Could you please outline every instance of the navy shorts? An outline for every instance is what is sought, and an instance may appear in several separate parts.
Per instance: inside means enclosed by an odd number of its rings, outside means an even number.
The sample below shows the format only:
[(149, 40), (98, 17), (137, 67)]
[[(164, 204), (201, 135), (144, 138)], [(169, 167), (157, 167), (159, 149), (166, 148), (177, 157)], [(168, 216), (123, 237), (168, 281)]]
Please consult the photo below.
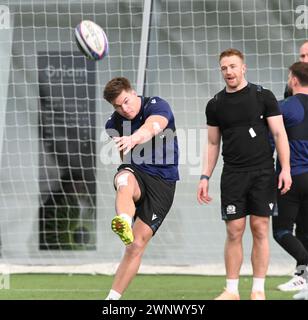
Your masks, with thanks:
[(140, 199), (135, 203), (136, 209), (136, 213), (135, 218), (138, 217), (152, 229), (154, 235), (158, 229), (165, 218), (171, 207), (174, 199), (175, 190), (176, 182), (166, 181), (159, 177), (150, 175), (136, 168), (135, 166), (123, 164), (118, 167), (118, 171), (117, 175), (120, 171), (125, 170), (129, 171), (133, 173), (138, 183), (141, 193)]

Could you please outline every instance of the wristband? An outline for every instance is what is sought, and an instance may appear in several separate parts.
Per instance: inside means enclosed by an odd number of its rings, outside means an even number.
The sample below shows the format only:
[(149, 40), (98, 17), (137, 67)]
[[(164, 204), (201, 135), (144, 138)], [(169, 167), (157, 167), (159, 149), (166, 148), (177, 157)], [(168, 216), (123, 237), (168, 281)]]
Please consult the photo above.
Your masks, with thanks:
[(200, 181), (201, 180), (205, 179), (208, 180), (211, 178), (209, 176), (205, 175), (201, 175), (200, 177)]

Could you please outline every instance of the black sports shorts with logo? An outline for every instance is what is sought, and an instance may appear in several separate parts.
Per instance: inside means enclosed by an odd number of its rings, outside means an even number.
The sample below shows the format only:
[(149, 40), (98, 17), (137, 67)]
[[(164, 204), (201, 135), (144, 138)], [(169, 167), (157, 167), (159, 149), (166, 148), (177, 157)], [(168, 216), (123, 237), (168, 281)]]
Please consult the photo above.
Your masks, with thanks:
[(277, 181), (274, 168), (268, 169), (258, 169), (253, 171), (243, 172), (235, 172), (230, 169), (224, 169), (222, 173), (220, 186), (221, 188), (221, 211), (223, 220), (233, 220), (241, 218), (251, 214), (254, 215), (267, 217), (273, 215), (275, 207), (277, 190)]
[(140, 170), (132, 165), (123, 164), (118, 167), (118, 173), (114, 176), (116, 177), (120, 171), (126, 170), (134, 174), (139, 186), (141, 193), (140, 199), (135, 203), (136, 209), (136, 213), (135, 218), (138, 217), (152, 229), (154, 235), (158, 229), (168, 213), (172, 205), (174, 197), (175, 192), (176, 182), (166, 181), (158, 176), (153, 176), (146, 173)]

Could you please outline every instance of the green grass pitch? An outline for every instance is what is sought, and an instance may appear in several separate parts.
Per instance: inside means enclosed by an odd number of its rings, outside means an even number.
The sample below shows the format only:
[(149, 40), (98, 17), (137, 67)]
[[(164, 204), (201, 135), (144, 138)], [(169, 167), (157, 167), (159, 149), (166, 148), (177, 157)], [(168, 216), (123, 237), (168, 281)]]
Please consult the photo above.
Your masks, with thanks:
[[(101, 275), (80, 275), (75, 274), (71, 275), (61, 274), (14, 274), (10, 276), (10, 289), (0, 289), (0, 300), (18, 300), (22, 299), (27, 300), (85, 300), (89, 299), (94, 300), (103, 300), (109, 291), (113, 277)], [(121, 299), (142, 300), (211, 300), (221, 292), (225, 284), (225, 278), (218, 276), (172, 275), (138, 275), (133, 281)], [(293, 298), (294, 293), (289, 293), (281, 292), (276, 289), (277, 285), (287, 281), (291, 277), (268, 277), (266, 281), (266, 289), (267, 299), (274, 300), (289, 300)], [(240, 280), (240, 289), (241, 299), (245, 300), (249, 298), (252, 282), (252, 278), (248, 276), (242, 276)]]

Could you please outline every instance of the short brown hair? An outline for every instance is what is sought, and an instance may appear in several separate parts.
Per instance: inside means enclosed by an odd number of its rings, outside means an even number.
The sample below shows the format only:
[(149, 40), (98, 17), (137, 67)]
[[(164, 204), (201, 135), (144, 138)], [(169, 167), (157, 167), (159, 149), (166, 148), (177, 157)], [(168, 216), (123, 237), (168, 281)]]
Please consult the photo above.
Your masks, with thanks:
[(121, 94), (123, 90), (126, 91), (131, 91), (132, 87), (129, 80), (127, 78), (121, 77), (116, 77), (109, 81), (106, 85), (103, 93), (104, 99), (111, 103)]
[(243, 62), (244, 60), (244, 56), (242, 52), (238, 50), (233, 48), (228, 48), (230, 49), (227, 49), (222, 52), (221, 53), (219, 59), (220, 62), (221, 60), (221, 59), (225, 57), (234, 56), (234, 55), (239, 57)]
[(301, 44), (300, 48), (304, 45), (308, 43), (308, 40), (306, 40)]
[(289, 69), (289, 70), (293, 76), (295, 76), (298, 80), (301, 86), (308, 86), (308, 63), (302, 62), (296, 62), (290, 66)]

